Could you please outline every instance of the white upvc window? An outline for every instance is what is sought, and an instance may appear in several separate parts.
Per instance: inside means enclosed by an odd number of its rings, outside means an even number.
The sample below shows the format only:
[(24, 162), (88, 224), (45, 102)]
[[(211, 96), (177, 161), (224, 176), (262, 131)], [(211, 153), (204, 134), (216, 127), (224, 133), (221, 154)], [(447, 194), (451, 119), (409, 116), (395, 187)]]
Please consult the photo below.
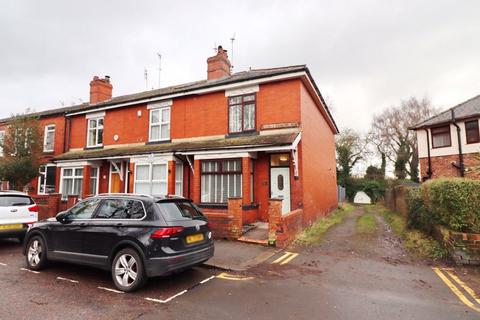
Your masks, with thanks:
[(91, 167), (90, 172), (90, 182), (89, 189), (90, 187), (89, 194), (92, 195), (97, 195), (98, 193), (98, 189), (99, 183), (98, 185), (99, 179), (99, 168), (97, 167)]
[(87, 120), (88, 122), (87, 146), (88, 147), (98, 147), (103, 146), (103, 135), (104, 123), (104, 119), (103, 117), (100, 117), (96, 118), (91, 118)]
[(3, 146), (5, 139), (5, 131), (1, 130), (3, 131), (0, 131), (0, 157), (3, 157), (4, 153), (3, 150)]
[(82, 192), (83, 176), (83, 167), (73, 167), (71, 168), (67, 167), (62, 169), (61, 176), (61, 190), (62, 198), (66, 198), (67, 196), (72, 195), (81, 196)]
[(41, 165), (39, 169), (38, 188), (38, 194), (44, 195), (46, 194), (55, 193), (56, 173), (56, 166), (52, 164), (47, 164), (45, 165)]
[(161, 163), (159, 164), (136, 164), (135, 169), (134, 192), (138, 194), (159, 195), (167, 195), (168, 192), (167, 185), (168, 168), (166, 163)]
[(179, 162), (176, 162), (175, 167), (175, 195), (179, 196), (183, 196), (183, 164)]
[(169, 107), (165, 107), (153, 109), (150, 110), (149, 133), (149, 141), (164, 141), (170, 139), (170, 114), (171, 108)]
[(46, 152), (53, 152), (54, 150), (55, 129), (55, 125), (46, 125), (44, 131), (44, 140), (43, 151)]

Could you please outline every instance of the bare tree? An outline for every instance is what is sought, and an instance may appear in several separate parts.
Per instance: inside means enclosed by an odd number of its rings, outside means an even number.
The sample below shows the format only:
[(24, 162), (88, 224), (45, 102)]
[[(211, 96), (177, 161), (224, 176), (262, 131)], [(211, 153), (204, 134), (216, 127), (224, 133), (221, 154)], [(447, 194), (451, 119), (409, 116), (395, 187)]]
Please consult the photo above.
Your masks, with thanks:
[(337, 176), (339, 185), (346, 186), (347, 182), (351, 175), (352, 170), (354, 167), (365, 155), (367, 144), (366, 140), (358, 133), (351, 129), (345, 129), (337, 136), (336, 141), (337, 165)]
[(415, 97), (411, 97), (410, 99), (401, 101), (400, 105), (391, 107), (374, 117), (370, 134), (370, 137), (380, 154), (395, 164), (395, 174), (398, 179), (405, 179), (408, 175), (412, 181), (418, 181), (418, 149), (415, 133), (408, 128), (438, 112), (438, 110), (432, 106), (430, 100), (424, 97), (420, 100)]

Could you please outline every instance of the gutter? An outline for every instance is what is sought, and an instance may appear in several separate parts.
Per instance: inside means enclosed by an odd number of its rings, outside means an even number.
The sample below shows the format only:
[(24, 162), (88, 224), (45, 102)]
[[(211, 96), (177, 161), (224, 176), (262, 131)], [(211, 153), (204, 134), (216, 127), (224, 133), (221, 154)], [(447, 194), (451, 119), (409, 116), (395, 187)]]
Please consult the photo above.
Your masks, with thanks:
[(461, 137), (461, 130), (457, 123), (456, 122), (454, 109), (452, 109), (451, 112), (452, 119), (451, 123), (456, 127), (457, 131), (458, 146), (459, 164), (452, 163), (453, 166), (460, 170), (460, 176), (463, 177), (465, 176), (465, 171), (463, 154), (462, 150)]
[(427, 176), (422, 178), (425, 181), (431, 178), (433, 173), (432, 170), (431, 158), (430, 147), (430, 141), (429, 130), (426, 128), (423, 129), (425, 130), (427, 137), (427, 149), (428, 165)]

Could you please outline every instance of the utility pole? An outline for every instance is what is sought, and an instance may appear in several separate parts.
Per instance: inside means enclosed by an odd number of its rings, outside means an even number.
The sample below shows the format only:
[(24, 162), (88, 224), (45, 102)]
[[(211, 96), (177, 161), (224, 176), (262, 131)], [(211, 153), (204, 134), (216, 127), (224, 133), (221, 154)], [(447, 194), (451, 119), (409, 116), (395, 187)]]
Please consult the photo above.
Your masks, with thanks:
[(230, 37), (231, 43), (231, 68), (233, 71), (234, 65), (234, 45), (235, 37), (236, 33), (234, 33), (232, 37), (231, 39)]

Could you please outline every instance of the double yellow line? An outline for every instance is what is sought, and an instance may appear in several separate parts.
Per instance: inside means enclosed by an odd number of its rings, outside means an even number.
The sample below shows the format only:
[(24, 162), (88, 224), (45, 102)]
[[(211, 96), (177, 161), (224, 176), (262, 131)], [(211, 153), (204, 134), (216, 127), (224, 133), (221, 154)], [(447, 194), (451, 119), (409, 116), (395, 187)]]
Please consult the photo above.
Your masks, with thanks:
[(283, 255), (271, 263), (274, 264), (278, 264), (283, 265), (288, 263), (300, 254), (297, 253), (287, 252), (286, 251)]
[(216, 276), (216, 278), (227, 280), (240, 281), (252, 280), (255, 278), (253, 277), (246, 277), (239, 275), (230, 274), (225, 272), (223, 272)]
[[(452, 269), (446, 268), (439, 269), (441, 268), (434, 267), (433, 270), (440, 278), (459, 299), (463, 303), (470, 308), (480, 313), (480, 300), (473, 290), (469, 287), (459, 278), (454, 274)], [(460, 287), (470, 296), (472, 300), (476, 302), (479, 306), (475, 304), (469, 299), (467, 297), (461, 290)], [(459, 287), (454, 284), (456, 283)], [(453, 281), (449, 280), (452, 279)]]

